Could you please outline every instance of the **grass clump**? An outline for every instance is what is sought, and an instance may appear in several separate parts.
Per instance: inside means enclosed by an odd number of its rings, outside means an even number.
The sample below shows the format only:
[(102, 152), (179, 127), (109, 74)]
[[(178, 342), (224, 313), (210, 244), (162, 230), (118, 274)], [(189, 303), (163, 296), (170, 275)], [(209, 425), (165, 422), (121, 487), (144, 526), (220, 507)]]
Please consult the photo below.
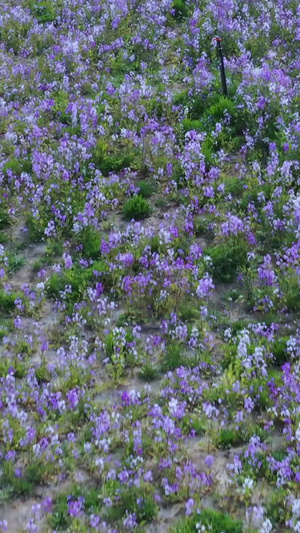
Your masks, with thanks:
[(10, 226), (11, 224), (11, 220), (9, 215), (7, 211), (1, 208), (0, 209), (0, 230), (4, 229)]
[(149, 382), (154, 381), (159, 375), (159, 371), (152, 363), (148, 362), (147, 363), (143, 365), (143, 366), (139, 372), (139, 377), (144, 381)]
[(95, 164), (96, 168), (100, 170), (103, 176), (108, 176), (112, 172), (118, 172), (125, 168), (130, 168), (133, 164), (135, 157), (134, 153), (123, 153), (120, 151), (115, 154), (108, 154), (108, 147), (101, 139), (97, 145), (94, 152), (93, 159), (93, 163)]
[(144, 488), (140, 487), (129, 487), (131, 488), (124, 487), (120, 492), (118, 498), (112, 507), (108, 508), (108, 520), (114, 522), (122, 519), (128, 513), (135, 513), (137, 522), (139, 523), (149, 523), (156, 517), (158, 509), (157, 505), (152, 495), (148, 494)]
[(125, 220), (142, 220), (146, 218), (150, 215), (151, 209), (149, 204), (147, 200), (139, 195), (133, 197), (126, 202), (124, 206), (123, 213)]
[(0, 358), (0, 378), (6, 377), (9, 374), (13, 374), (16, 379), (21, 379), (25, 377), (26, 373), (26, 365), (19, 360), (14, 360), (10, 361), (9, 359)]
[(141, 196), (146, 199), (150, 198), (156, 190), (156, 186), (155, 184), (148, 181), (141, 181), (137, 183), (137, 185), (139, 188), (139, 196)]
[(33, 1), (30, 6), (31, 12), (32, 10), (33, 16), (37, 19), (40, 24), (43, 24), (53, 22), (57, 19), (56, 18), (55, 3), (53, 6), (53, 2), (48, 1), (44, 1), (40, 2)]
[(14, 495), (26, 495), (30, 494), (35, 486), (41, 483), (44, 478), (45, 470), (45, 465), (41, 462), (34, 462), (30, 463), (27, 467), (23, 469), (16, 475), (15, 469), (15, 465), (10, 461), (6, 461), (3, 465), (1, 481), (3, 486), (8, 486), (12, 490)]
[(282, 366), (285, 362), (289, 360), (289, 355), (287, 351), (287, 342), (289, 338), (290, 337), (285, 337), (281, 338), (278, 338), (274, 343), (272, 349), (273, 356), (274, 358), (274, 362), (276, 366)]
[(234, 429), (225, 428), (220, 431), (218, 436), (216, 440), (216, 444), (218, 448), (225, 450), (230, 448), (234, 446), (237, 446), (243, 443), (243, 440), (239, 431), (235, 431)]
[(93, 227), (89, 226), (82, 231), (80, 235), (80, 241), (83, 245), (83, 255), (90, 259), (95, 259), (99, 258), (100, 254), (101, 235), (100, 232)]
[(18, 298), (22, 297), (22, 294), (14, 292), (8, 293), (4, 291), (6, 290), (1, 289), (0, 292), (0, 314), (3, 313), (10, 313), (14, 311), (15, 307), (15, 302)]
[(161, 365), (163, 371), (165, 372), (174, 370), (180, 367), (180, 366), (184, 366), (185, 362), (182, 353), (182, 346), (178, 344), (170, 344), (172, 345), (168, 345), (166, 349), (166, 353), (164, 354), (164, 358)]
[(247, 252), (248, 250), (246, 242), (241, 240), (235, 241), (236, 240), (228, 241), (207, 249), (207, 254), (211, 258), (213, 267), (212, 266), (213, 276), (216, 281), (227, 282), (234, 282), (238, 270), (246, 265), (247, 261)]
[(180, 524), (172, 531), (175, 533), (195, 533), (201, 530), (198, 525), (205, 527), (204, 531), (209, 531), (212, 533), (242, 533), (243, 529), (243, 524), (241, 520), (237, 520), (233, 518), (228, 514), (225, 514), (215, 510), (207, 508), (196, 514), (189, 517), (184, 518)]
[(172, 8), (174, 11), (173, 17), (179, 22), (183, 21), (188, 15), (189, 13), (189, 9), (186, 3), (186, 0), (174, 0), (172, 6)]

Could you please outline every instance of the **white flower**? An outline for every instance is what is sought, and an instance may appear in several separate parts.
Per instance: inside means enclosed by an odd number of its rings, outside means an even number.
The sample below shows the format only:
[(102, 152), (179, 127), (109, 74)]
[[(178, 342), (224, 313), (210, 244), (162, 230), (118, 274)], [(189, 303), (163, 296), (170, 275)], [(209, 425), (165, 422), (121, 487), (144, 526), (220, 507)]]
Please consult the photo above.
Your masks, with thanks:
[[(300, 442), (300, 424), (299, 424), (295, 434), (295, 437), (298, 442)], [(298, 501), (300, 500), (296, 500), (294, 501)]]
[(245, 493), (247, 491), (252, 491), (254, 486), (254, 480), (250, 478), (246, 478), (244, 481), (243, 486), (243, 493)]
[(260, 529), (259, 528), (259, 533), (270, 533), (272, 530), (272, 524), (269, 519), (266, 519), (263, 523)]
[[(299, 499), (295, 499), (293, 502), (292, 508), (292, 512), (294, 516), (295, 517), (299, 518), (300, 516), (300, 501)], [(299, 425), (297, 432), (299, 432), (300, 427)]]

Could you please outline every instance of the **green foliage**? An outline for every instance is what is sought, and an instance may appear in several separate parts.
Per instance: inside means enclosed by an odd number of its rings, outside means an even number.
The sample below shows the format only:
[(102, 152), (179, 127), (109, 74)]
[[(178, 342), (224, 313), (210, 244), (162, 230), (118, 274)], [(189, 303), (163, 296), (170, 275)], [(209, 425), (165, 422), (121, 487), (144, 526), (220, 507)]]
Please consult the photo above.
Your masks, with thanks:
[(184, 302), (179, 306), (178, 313), (178, 314), (181, 319), (181, 320), (189, 322), (193, 321), (199, 317), (199, 309), (195, 308), (192, 304), (191, 302)]
[(8, 375), (9, 373), (13, 374), (16, 379), (22, 379), (26, 374), (26, 366), (23, 362), (18, 359), (12, 360), (10, 360), (6, 358), (1, 358), (0, 361), (0, 377), (4, 377)]
[(0, 318), (0, 340), (2, 340), (13, 328), (13, 320), (5, 318)]
[(149, 203), (143, 197), (138, 195), (139, 196), (135, 196), (125, 202), (123, 210), (124, 219), (128, 220), (140, 220), (144, 219), (149, 216), (151, 211)]
[(19, 176), (20, 176), (22, 171), (22, 167), (19, 160), (15, 158), (11, 158), (4, 166), (3, 169), (3, 173), (7, 174), (7, 171), (11, 171), (14, 175)]
[(203, 131), (204, 126), (202, 120), (198, 119), (198, 120), (187, 118), (182, 121), (182, 125), (185, 133), (191, 131), (195, 131), (199, 132)]
[(216, 442), (217, 447), (224, 450), (231, 448), (233, 446), (237, 446), (243, 443), (243, 440), (241, 436), (241, 432), (239, 430), (237, 431), (233, 429), (225, 428), (221, 429), (218, 435)]
[(67, 529), (70, 524), (71, 520), (68, 511), (67, 494), (60, 494), (57, 499), (52, 513), (49, 519), (50, 526), (55, 530), (63, 530)]
[(56, 16), (55, 3), (52, 1), (46, 1), (48, 0), (40, 1), (36, 0), (31, 2), (30, 7), (34, 17), (38, 20), (38, 22), (42, 24), (47, 23), (53, 22), (56, 20)]
[(231, 516), (212, 509), (202, 509), (200, 513), (184, 518), (180, 524), (172, 530), (175, 533), (195, 533), (200, 530), (196, 526), (196, 524), (200, 524), (206, 528), (210, 533), (243, 533), (243, 525), (242, 521), (234, 519)]
[(154, 380), (159, 376), (159, 372), (157, 368), (150, 362), (148, 362), (144, 364), (139, 372), (139, 376), (143, 381), (150, 382)]
[(194, 230), (196, 237), (203, 236), (204, 236), (208, 239), (212, 240), (214, 237), (214, 223), (209, 217), (209, 216), (202, 217), (197, 215), (194, 219)]
[(45, 474), (45, 466), (42, 461), (33, 461), (26, 466), (23, 470), (20, 477), (15, 475), (14, 468), (14, 464), (10, 461), (5, 461), (3, 465), (2, 472), (2, 476), (1, 480), (3, 486), (9, 485), (13, 491), (14, 495), (21, 495), (30, 494), (35, 486), (41, 483), (44, 478)]
[[(0, 231), (0, 244), (5, 244), (9, 241), (9, 237), (6, 232)], [(1, 223), (1, 213), (0, 215), (0, 225)]]
[(27, 215), (25, 224), (27, 229), (27, 234), (30, 242), (36, 243), (41, 241), (44, 237), (44, 231), (48, 223), (44, 220), (39, 219), (35, 218), (32, 214), (28, 214), (30, 215)]
[(87, 258), (92, 259), (96, 259), (100, 256), (100, 252), (101, 236), (100, 232), (93, 227), (89, 226), (84, 228), (80, 234), (79, 240), (83, 245), (83, 253)]
[(138, 523), (147, 523), (152, 521), (157, 516), (158, 508), (152, 494), (148, 494), (145, 488), (132, 487), (122, 487), (118, 493), (118, 497), (114, 505), (107, 510), (108, 520), (114, 522), (122, 519), (126, 514), (126, 512), (136, 514), (136, 519)]
[(189, 9), (186, 0), (174, 0), (172, 6), (174, 10), (174, 18), (179, 22), (183, 21), (188, 15), (189, 13)]
[(201, 418), (199, 414), (191, 413), (186, 415), (185, 415), (182, 420), (182, 428), (183, 434), (189, 436), (193, 431), (193, 434), (198, 436), (202, 436), (205, 434), (206, 428), (206, 424)]
[(231, 100), (228, 98), (224, 96), (220, 96), (218, 100), (209, 107), (205, 113), (206, 118), (207, 117), (211, 117), (217, 122), (221, 120), (224, 116), (225, 112), (232, 116), (236, 115), (236, 110), (235, 103)]
[(22, 257), (18, 255), (13, 252), (10, 252), (7, 254), (8, 258), (8, 267), (7, 272), (10, 273), (10, 274), (15, 272), (22, 268), (22, 265), (23, 267), (25, 263), (25, 259)]
[(47, 282), (46, 287), (46, 292), (49, 297), (55, 297), (55, 298), (59, 297), (59, 293), (65, 289), (66, 283), (66, 279), (65, 277), (58, 274), (59, 273), (54, 273)]
[(0, 230), (7, 228), (11, 224), (11, 220), (9, 215), (7, 211), (4, 208), (0, 207)]
[(96, 166), (96, 168), (100, 170), (104, 176), (108, 176), (110, 172), (118, 172), (125, 168), (130, 168), (133, 164), (135, 157), (133, 153), (122, 153), (121, 151), (116, 154), (109, 154), (108, 146), (102, 140), (99, 140), (93, 155), (93, 162)]
[(288, 504), (286, 496), (286, 487), (276, 487), (275, 491), (270, 494), (269, 500), (266, 506), (266, 514), (273, 524), (280, 525), (280, 524), (284, 525), (285, 523), (286, 512)]
[(30, 159), (25, 159), (21, 160), (14, 157), (13, 157), (8, 161), (7, 161), (3, 168), (3, 173), (7, 175), (10, 170), (14, 175), (19, 176), (20, 176), (22, 172), (30, 173), (32, 170), (32, 164)]
[(22, 293), (13, 292), (9, 293), (8, 294), (5, 290), (1, 289), (0, 292), (0, 314), (4, 312), (5, 314), (10, 313), (14, 311), (15, 307), (15, 300), (18, 298), (22, 298)]
[(188, 91), (187, 89), (183, 91), (174, 95), (173, 100), (173, 104), (174, 106), (178, 106), (180, 105), (184, 106), (188, 105), (189, 99)]
[(43, 364), (35, 369), (35, 376), (38, 382), (38, 384), (46, 383), (50, 382), (51, 378), (51, 374), (48, 369), (47, 365)]
[(299, 276), (295, 274), (295, 272), (291, 269), (285, 273), (281, 280), (281, 288), (283, 292), (283, 300), (289, 312), (300, 312), (299, 283)]
[(213, 139), (209, 136), (203, 141), (201, 148), (201, 151), (205, 158), (205, 162), (209, 167), (213, 166), (214, 162), (214, 156), (215, 150), (214, 143)]
[(148, 181), (140, 181), (137, 183), (137, 187), (139, 187), (139, 193), (138, 191), (139, 196), (140, 196), (146, 199), (150, 198), (156, 190), (156, 184)]
[(162, 366), (162, 370), (166, 372), (174, 370), (180, 367), (187, 363), (186, 362), (183, 357), (182, 352), (183, 349), (181, 345), (177, 344), (173, 343), (175, 344), (169, 344), (166, 349), (166, 353), (163, 356), (163, 360), (161, 366)]
[(272, 347), (272, 351), (274, 358), (274, 362), (276, 366), (282, 366), (285, 362), (289, 360), (289, 355), (287, 351), (287, 341), (290, 337), (284, 337), (276, 339)]
[(96, 280), (94, 275), (94, 271), (101, 272), (102, 275), (101, 280), (104, 286), (110, 287), (111, 283), (108, 267), (104, 261), (94, 261), (93, 265), (87, 268), (83, 268), (78, 265), (74, 265), (72, 269), (67, 270), (60, 274), (54, 273), (49, 279), (46, 284), (46, 292), (49, 297), (58, 298), (60, 292), (64, 290), (67, 284), (71, 287), (72, 291), (71, 293), (66, 294), (66, 301), (74, 303), (81, 299), (88, 285)]
[(247, 243), (242, 239), (229, 239), (225, 242), (207, 249), (206, 252), (210, 257), (213, 265), (213, 276), (216, 281), (229, 282), (234, 281), (238, 270), (245, 266), (247, 263), (247, 254), (248, 250)]

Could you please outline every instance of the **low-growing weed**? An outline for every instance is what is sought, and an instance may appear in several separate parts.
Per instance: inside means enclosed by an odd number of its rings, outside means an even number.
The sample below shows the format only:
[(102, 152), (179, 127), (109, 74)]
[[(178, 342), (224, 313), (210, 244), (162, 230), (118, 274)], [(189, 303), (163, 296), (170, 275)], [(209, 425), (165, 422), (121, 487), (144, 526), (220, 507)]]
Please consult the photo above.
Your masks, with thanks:
[(139, 195), (133, 197), (127, 201), (124, 205), (123, 212), (124, 218), (127, 220), (142, 220), (146, 218), (150, 215), (150, 210), (151, 212), (150, 206), (146, 199)]

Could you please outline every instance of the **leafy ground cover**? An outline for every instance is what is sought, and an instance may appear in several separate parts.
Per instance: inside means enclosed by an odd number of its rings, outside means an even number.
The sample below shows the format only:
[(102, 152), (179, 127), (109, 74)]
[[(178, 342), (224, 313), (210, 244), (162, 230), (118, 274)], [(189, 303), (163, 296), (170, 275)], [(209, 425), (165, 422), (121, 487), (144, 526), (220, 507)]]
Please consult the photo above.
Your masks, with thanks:
[[(300, 292), (299, 69), (300, 11), (296, 0), (200, 0), (36, 0), (2, 0), (0, 8), (0, 517), (0, 531), (28, 532), (247, 533), (300, 531), (300, 370)], [(215, 35), (222, 36), (229, 97), (222, 95)]]

